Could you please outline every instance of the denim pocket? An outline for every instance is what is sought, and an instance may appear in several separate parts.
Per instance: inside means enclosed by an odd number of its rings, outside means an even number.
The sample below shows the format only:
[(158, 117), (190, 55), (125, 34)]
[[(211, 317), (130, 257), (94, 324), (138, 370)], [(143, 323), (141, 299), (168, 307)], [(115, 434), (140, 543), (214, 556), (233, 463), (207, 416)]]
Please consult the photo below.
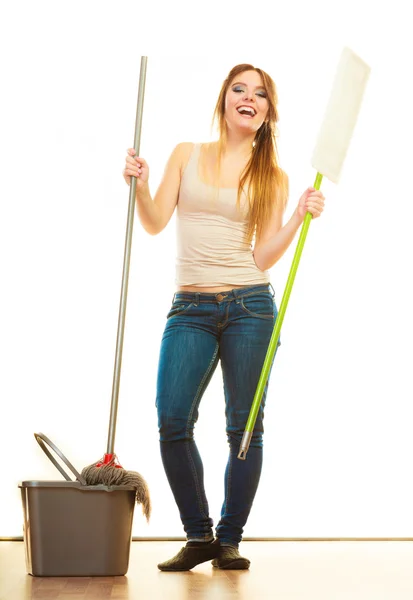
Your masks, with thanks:
[(175, 316), (179, 315), (187, 311), (187, 310), (193, 306), (193, 302), (184, 302), (174, 301), (172, 304), (170, 311), (168, 313), (166, 318), (168, 319)]
[(269, 319), (274, 319), (276, 315), (275, 307), (273, 297), (268, 292), (263, 294), (252, 294), (249, 296), (244, 296), (241, 300), (241, 308), (248, 314), (255, 317)]

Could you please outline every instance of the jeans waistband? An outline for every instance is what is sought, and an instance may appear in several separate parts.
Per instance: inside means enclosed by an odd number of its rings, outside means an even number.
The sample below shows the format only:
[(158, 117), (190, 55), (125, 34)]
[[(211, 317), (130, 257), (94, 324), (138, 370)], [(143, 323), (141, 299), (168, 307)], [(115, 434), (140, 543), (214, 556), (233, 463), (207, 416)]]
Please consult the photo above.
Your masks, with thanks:
[(196, 304), (203, 302), (219, 302), (231, 300), (243, 297), (243, 296), (255, 293), (263, 292), (270, 292), (274, 298), (275, 292), (273, 287), (270, 282), (269, 284), (262, 284), (240, 288), (235, 288), (231, 290), (214, 293), (206, 292), (205, 293), (199, 292), (179, 291), (174, 293), (173, 301), (178, 300), (194, 302)]

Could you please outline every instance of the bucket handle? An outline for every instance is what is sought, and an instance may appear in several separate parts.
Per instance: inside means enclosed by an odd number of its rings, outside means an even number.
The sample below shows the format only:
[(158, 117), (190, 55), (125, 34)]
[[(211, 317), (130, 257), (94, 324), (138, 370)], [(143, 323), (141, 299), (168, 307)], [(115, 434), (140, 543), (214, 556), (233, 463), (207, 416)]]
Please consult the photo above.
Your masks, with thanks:
[(52, 441), (43, 434), (41, 433), (34, 433), (36, 440), (42, 449), (51, 461), (67, 481), (72, 481), (71, 477), (67, 474), (61, 466), (56, 460), (50, 452), (45, 445), (45, 443), (57, 454), (75, 476), (78, 481), (83, 485), (87, 485), (86, 480), (82, 476), (74, 467)]

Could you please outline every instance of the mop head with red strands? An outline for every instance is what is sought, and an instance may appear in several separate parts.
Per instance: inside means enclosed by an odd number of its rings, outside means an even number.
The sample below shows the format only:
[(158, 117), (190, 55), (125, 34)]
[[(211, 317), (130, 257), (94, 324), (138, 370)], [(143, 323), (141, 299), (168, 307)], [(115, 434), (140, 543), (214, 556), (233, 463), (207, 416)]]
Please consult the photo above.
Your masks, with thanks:
[(151, 503), (149, 490), (146, 481), (138, 472), (126, 470), (118, 463), (116, 455), (106, 455), (103, 459), (84, 468), (81, 473), (88, 485), (123, 486), (133, 487), (136, 492), (136, 503), (142, 505), (142, 511), (148, 522), (149, 522), (151, 511)]

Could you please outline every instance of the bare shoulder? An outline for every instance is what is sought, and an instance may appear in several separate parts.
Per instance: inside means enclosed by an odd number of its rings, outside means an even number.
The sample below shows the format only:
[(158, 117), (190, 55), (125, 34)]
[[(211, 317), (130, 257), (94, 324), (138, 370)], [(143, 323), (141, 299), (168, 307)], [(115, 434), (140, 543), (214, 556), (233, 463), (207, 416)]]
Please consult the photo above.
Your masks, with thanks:
[(194, 147), (195, 145), (195, 143), (191, 142), (181, 142), (180, 144), (179, 142), (175, 148), (175, 150), (184, 154), (186, 153), (190, 153)]
[(193, 142), (182, 142), (178, 144), (177, 144), (174, 149), (174, 153), (182, 159), (183, 161), (188, 160), (192, 152), (195, 145)]
[(187, 165), (192, 152), (195, 145), (193, 142), (181, 142), (176, 145), (171, 155), (171, 159), (178, 167), (182, 174), (185, 169), (186, 165)]

